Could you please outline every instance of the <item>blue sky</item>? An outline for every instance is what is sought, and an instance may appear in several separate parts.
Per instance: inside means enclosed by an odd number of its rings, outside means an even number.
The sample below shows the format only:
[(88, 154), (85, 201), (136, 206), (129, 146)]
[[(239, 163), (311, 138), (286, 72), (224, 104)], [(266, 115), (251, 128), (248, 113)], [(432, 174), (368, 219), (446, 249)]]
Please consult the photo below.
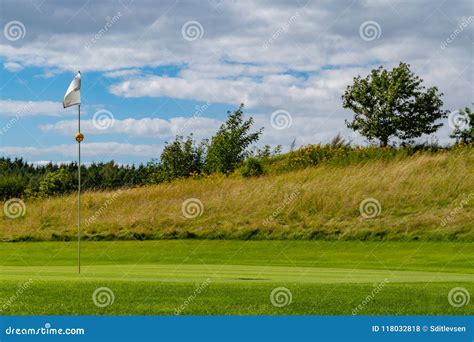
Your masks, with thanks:
[[(473, 103), (473, 62), (474, 10), (472, 1), (401, 1), (397, 0), (325, 1), (236, 1), (228, 0), (190, 1), (78, 1), (72, 2), (27, 0), (23, 1), (1, 1), (0, 9), (0, 85), (0, 155), (22, 157), (32, 162), (75, 160), (77, 146), (73, 139), (76, 123), (76, 107), (63, 110), (61, 104), (64, 93), (77, 70), (82, 71), (82, 103), (83, 131), (86, 137), (83, 147), (85, 162), (115, 160), (121, 163), (140, 163), (158, 157), (164, 144), (177, 134), (186, 135), (193, 133), (197, 139), (211, 136), (225, 119), (226, 111), (235, 109), (242, 101), (246, 104), (246, 113), (254, 117), (257, 126), (266, 128), (260, 144), (283, 145), (286, 149), (295, 138), (297, 146), (328, 141), (338, 133), (358, 143), (367, 143), (346, 128), (343, 121), (352, 115), (341, 107), (341, 95), (354, 76), (362, 74), (381, 64), (392, 67), (402, 61), (411, 64), (413, 70), (423, 78), (427, 86), (437, 85), (444, 94), (445, 109), (454, 110)], [(449, 143), (450, 128), (447, 122), (435, 136), (422, 138)], [(98, 129), (96, 119), (106, 116), (105, 129)]]

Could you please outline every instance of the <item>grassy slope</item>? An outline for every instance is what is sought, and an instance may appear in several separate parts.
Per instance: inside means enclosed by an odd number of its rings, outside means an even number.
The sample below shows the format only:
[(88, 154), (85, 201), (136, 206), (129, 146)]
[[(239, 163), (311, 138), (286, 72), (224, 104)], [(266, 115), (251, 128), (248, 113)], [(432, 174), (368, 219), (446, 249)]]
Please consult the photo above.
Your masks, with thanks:
[[(214, 176), (197, 180), (183, 180), (167, 184), (107, 193), (85, 193), (83, 201), (83, 222), (95, 215), (96, 219), (89, 225), (84, 225), (84, 237), (88, 239), (149, 239), (192, 238), (263, 239), (309, 239), (410, 240), (417, 239), (474, 241), (473, 205), (474, 177), (474, 152), (472, 147), (434, 155), (421, 155), (385, 162), (380, 161), (344, 166), (324, 166), (252, 179)], [(26, 216), (16, 219), (0, 217), (0, 238), (5, 240), (26, 239), (75, 239), (75, 195), (62, 197), (28, 201)], [(363, 219), (359, 213), (359, 203), (367, 198), (375, 198), (381, 203), (382, 213), (374, 219)], [(182, 202), (189, 198), (198, 198), (203, 204), (204, 210), (201, 216), (189, 220), (182, 215)], [(454, 211), (455, 215), (445, 227), (440, 224)], [(279, 214), (265, 225), (265, 220), (274, 213)], [(470, 200), (459, 209), (461, 203), (470, 195)], [(115, 194), (115, 198), (106, 203)]]
[[(0, 306), (4, 314), (172, 314), (187, 300), (191, 303), (183, 309), (182, 314), (350, 314), (385, 279), (389, 280), (358, 314), (473, 314), (472, 303), (459, 308), (452, 307), (447, 300), (448, 292), (455, 287), (462, 287), (474, 293), (474, 250), (471, 243), (431, 242), (369, 242), (289, 241), (185, 241), (167, 241), (87, 242), (83, 244), (83, 272), (78, 276), (75, 267), (75, 242), (61, 242), (0, 244), (0, 304), (11, 301), (7, 307)], [(114, 292), (115, 300), (112, 306), (100, 308), (93, 304), (92, 295), (96, 288), (107, 286)], [(272, 290), (283, 285), (292, 292), (292, 303), (282, 308), (272, 306), (269, 298)], [(21, 294), (16, 295), (18, 285), (31, 278), (31, 284)], [(197, 287), (208, 277), (211, 283), (195, 296)]]

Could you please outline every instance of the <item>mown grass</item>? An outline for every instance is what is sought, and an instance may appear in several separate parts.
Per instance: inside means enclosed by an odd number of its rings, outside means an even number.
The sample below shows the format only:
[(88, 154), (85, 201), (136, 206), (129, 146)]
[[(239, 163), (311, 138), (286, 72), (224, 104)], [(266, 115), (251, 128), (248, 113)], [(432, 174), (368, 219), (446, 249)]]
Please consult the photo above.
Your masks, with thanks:
[[(182, 315), (350, 315), (354, 313), (361, 315), (472, 315), (474, 311), (470, 305), (459, 308), (452, 307), (447, 300), (447, 295), (452, 288), (461, 286), (474, 293), (473, 283), (433, 283), (387, 284), (371, 302), (358, 311), (354, 311), (373, 290), (377, 284), (305, 284), (291, 283), (265, 284), (211, 284), (181, 310), (181, 306), (195, 293), (196, 285), (179, 283), (159, 283), (151, 285), (147, 282), (119, 282), (115, 281), (78, 283), (71, 281), (35, 281), (3, 314), (14, 315), (173, 315), (178, 312)], [(274, 307), (270, 301), (271, 291), (278, 286), (288, 287), (292, 294), (292, 303), (282, 308)], [(95, 306), (92, 300), (92, 294), (97, 288), (106, 286), (113, 290), (115, 299), (112, 305), (102, 308)], [(3, 281), (0, 285), (0, 295), (7, 296), (15, 292), (18, 282), (14, 281)]]
[[(252, 315), (323, 314), (395, 315), (400, 314), (465, 315), (474, 313), (472, 302), (457, 308), (449, 304), (448, 294), (454, 287), (461, 287), (474, 294), (474, 270), (472, 266), (474, 251), (471, 243), (433, 242), (398, 242), (260, 241), (145, 241), (87, 242), (83, 244), (82, 273), (78, 275), (75, 268), (76, 246), (73, 242), (6, 243), (0, 244), (0, 308), (5, 315), (24, 314), (40, 315), (72, 314), (114, 315), (119, 314), (184, 314), (248, 314)], [(114, 294), (114, 303), (105, 307), (96, 306), (92, 298), (94, 291), (101, 287), (108, 287)], [(282, 307), (275, 307), (270, 300), (271, 292), (278, 287), (285, 287), (291, 292), (292, 302)], [(378, 292), (367, 301), (376, 287)], [(17, 289), (27, 283), (20, 293)], [(201, 286), (207, 278), (209, 284)]]
[[(275, 171), (266, 176), (248, 179), (236, 176), (211, 176), (200, 179), (179, 180), (166, 184), (107, 192), (88, 192), (83, 195), (83, 237), (88, 240), (179, 239), (261, 239), (384, 240), (443, 240), (474, 241), (473, 207), (474, 203), (474, 151), (471, 146), (437, 153), (422, 154), (343, 165), (326, 164), (283, 173)], [(0, 218), (0, 239), (13, 241), (30, 240), (74, 240), (76, 233), (76, 196), (67, 196), (26, 201), (26, 215), (12, 220), (3, 214)], [(367, 219), (361, 216), (359, 206), (362, 201), (372, 197), (380, 203), (381, 211), (375, 218)], [(202, 215), (186, 219), (182, 211), (183, 202), (194, 197), (203, 203)]]

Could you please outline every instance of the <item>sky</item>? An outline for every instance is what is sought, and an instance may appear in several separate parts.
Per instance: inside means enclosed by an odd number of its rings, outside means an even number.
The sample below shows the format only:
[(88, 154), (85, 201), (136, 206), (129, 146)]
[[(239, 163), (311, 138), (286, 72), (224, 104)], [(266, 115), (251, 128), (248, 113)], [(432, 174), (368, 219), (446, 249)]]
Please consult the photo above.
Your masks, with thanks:
[[(342, 108), (341, 95), (356, 75), (364, 75), (380, 65), (390, 69), (402, 61), (410, 64), (413, 71), (421, 77), (426, 87), (437, 86), (443, 94), (444, 109), (454, 111), (474, 103), (473, 65), (474, 61), (474, 2), (470, 0), (444, 1), (440, 0), (276, 1), (205, 0), (199, 1), (96, 1), (0, 0), (0, 149), (0, 156), (22, 157), (32, 163), (75, 161), (77, 157), (77, 143), (73, 140), (77, 129), (77, 106), (63, 109), (62, 100), (66, 89), (79, 69), (82, 75), (81, 102), (82, 131), (85, 136), (82, 149), (84, 162), (116, 160), (119, 164), (144, 163), (159, 156), (165, 143), (178, 135), (186, 136), (192, 133), (196, 140), (211, 137), (226, 118), (226, 113), (245, 103), (245, 114), (254, 118), (256, 128), (264, 127), (264, 132), (258, 144), (282, 145), (285, 152), (295, 139), (296, 146), (330, 141), (338, 133), (357, 144), (367, 143), (362, 137), (346, 128), (345, 121), (352, 117), (352, 113)], [(451, 143), (448, 119), (438, 132), (421, 140)]]

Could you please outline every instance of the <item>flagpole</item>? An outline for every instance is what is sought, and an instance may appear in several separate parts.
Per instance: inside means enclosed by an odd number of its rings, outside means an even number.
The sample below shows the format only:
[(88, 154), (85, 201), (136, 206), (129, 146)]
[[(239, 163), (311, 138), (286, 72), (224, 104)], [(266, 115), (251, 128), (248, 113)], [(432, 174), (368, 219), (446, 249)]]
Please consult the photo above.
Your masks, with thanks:
[[(77, 247), (78, 255), (78, 272), (80, 275), (81, 267), (80, 259), (81, 253), (80, 249), (81, 231), (81, 219), (80, 221), (81, 215), (81, 161), (81, 141), (78, 140), (78, 209), (77, 215), (78, 235), (78, 243)], [(78, 104), (78, 132), (80, 135), (80, 104)]]
[(81, 268), (81, 264), (80, 260), (81, 254), (80, 246), (81, 234), (81, 168), (81, 143), (85, 136), (81, 133), (80, 120), (80, 111), (81, 101), (80, 97), (81, 79), (81, 74), (79, 70), (76, 75), (70, 84), (68, 88), (64, 97), (63, 103), (63, 107), (66, 108), (71, 106), (78, 105), (78, 131), (75, 135), (75, 139), (78, 144), (78, 167), (77, 171), (78, 175), (77, 212), (77, 242), (78, 272), (80, 275)]

